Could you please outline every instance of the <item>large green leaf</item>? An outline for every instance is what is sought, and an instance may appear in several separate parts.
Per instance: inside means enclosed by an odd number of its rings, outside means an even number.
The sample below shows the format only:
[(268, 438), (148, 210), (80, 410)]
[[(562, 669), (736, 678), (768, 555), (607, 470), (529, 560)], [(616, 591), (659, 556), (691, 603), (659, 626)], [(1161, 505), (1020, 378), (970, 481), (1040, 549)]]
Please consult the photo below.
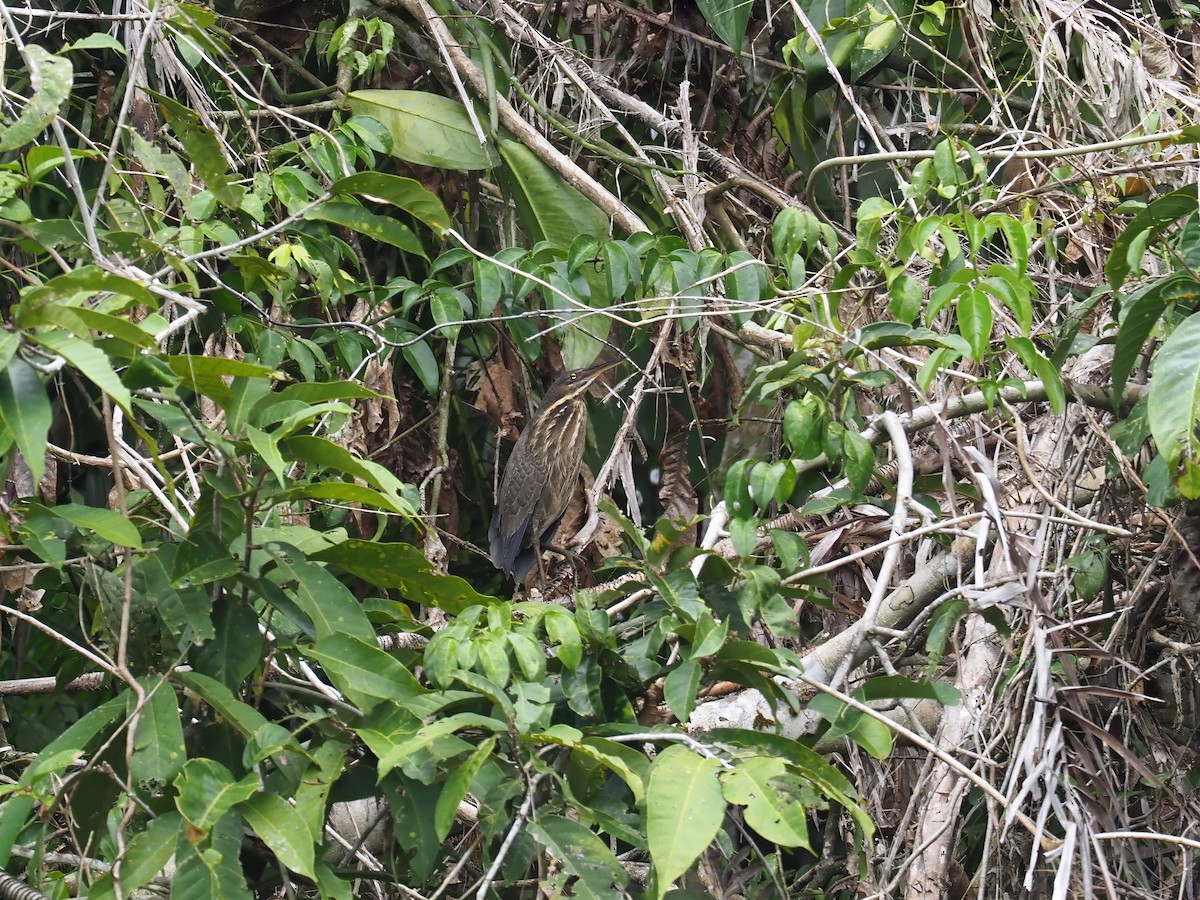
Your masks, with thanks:
[(1128, 377), (1140, 358), (1146, 342), (1162, 315), (1171, 304), (1181, 301), (1195, 302), (1200, 295), (1200, 283), (1189, 273), (1180, 271), (1155, 280), (1125, 300), (1122, 305), (1124, 311), (1115, 344), (1112, 366), (1112, 392), (1114, 408), (1119, 409)]
[(28, 65), (30, 81), (34, 89), (34, 93), (15, 122), (0, 129), (0, 154), (9, 151), (35, 140), (55, 118), (59, 109), (70, 93), (73, 81), (72, 65), (68, 59), (50, 53), (38, 44), (29, 43), (24, 46), (24, 56)]
[(445, 841), (455, 821), (459, 805), (470, 790), (476, 776), (495, 750), (496, 736), (490, 736), (479, 745), (464, 764), (455, 767), (445, 781), (442, 791), (439, 795), (435, 811), (434, 824), (438, 840)]
[[(785, 847), (810, 847), (807, 828), (806, 805), (789, 792), (779, 790), (788, 777), (784, 761), (772, 757), (756, 756), (739, 761), (735, 768), (722, 774), (721, 780), (725, 797), (731, 803), (746, 806), (746, 822), (768, 841)], [(809, 787), (809, 805), (821, 802), (819, 795)]]
[(379, 242), (391, 245), (407, 253), (428, 258), (417, 236), (407, 225), (392, 218), (372, 213), (357, 203), (332, 200), (324, 203), (305, 215), (307, 219), (326, 222), (347, 228)]
[(389, 501), (394, 511), (416, 521), (416, 512), (412, 505), (400, 495), (405, 485), (386, 468), (372, 461), (360, 459), (341, 446), (323, 438), (307, 435), (298, 435), (279, 443), (279, 449), (286, 459), (297, 460), (333, 469), (363, 480), (379, 490)]
[[(182, 825), (182, 817), (175, 811), (154, 819), (128, 843), (120, 864), (119, 875), (123, 896), (130, 896), (148, 883), (162, 871), (174, 854)], [(112, 873), (106, 873), (93, 883), (88, 893), (89, 900), (108, 900), (117, 897)]]
[[(142, 680), (147, 698), (138, 715), (133, 754), (129, 761), (129, 774), (135, 788), (151, 801), (164, 795), (168, 786), (180, 772), (187, 758), (178, 702), (174, 689), (163, 677)], [(136, 698), (131, 696), (129, 709), (132, 713)]]
[(594, 832), (580, 822), (562, 816), (544, 815), (530, 823), (530, 832), (536, 841), (547, 848), (569, 873), (577, 877), (571, 888), (572, 896), (594, 900), (618, 900), (625, 896), (623, 889), (629, 881), (629, 876), (612, 852)]
[(826, 760), (805, 744), (779, 735), (742, 729), (713, 729), (707, 736), (716, 745), (726, 744), (751, 750), (763, 755), (784, 760), (816, 790), (846, 807), (863, 833), (868, 846), (874, 831), (874, 824), (857, 803), (857, 794), (852, 783)]
[(451, 219), (438, 198), (413, 179), (376, 172), (362, 172), (339, 180), (330, 187), (331, 194), (352, 194), (378, 200), (400, 208), (429, 227), (440, 237), (451, 227)]
[(46, 303), (34, 308), (24, 318), (27, 326), (51, 325), (68, 330), (81, 339), (90, 341), (92, 330), (109, 334), (136, 347), (147, 348), (154, 347), (156, 343), (152, 335), (126, 319), (87, 308)]
[(1192, 183), (1156, 199), (1135, 215), (1114, 242), (1105, 266), (1105, 273), (1114, 291), (1118, 291), (1131, 271), (1140, 270), (1142, 258), (1150, 240), (1155, 236), (1181, 219), (1196, 212), (1198, 200), (1198, 185)]
[(271, 724), (259, 711), (234, 696), (230, 688), (208, 675), (197, 672), (177, 672), (174, 677), (206, 703), (227, 723), (246, 739), (269, 728)]
[(646, 832), (649, 850), (655, 869), (656, 896), (661, 898), (667, 885), (685, 872), (714, 839), (724, 818), (727, 805), (718, 778), (720, 763), (716, 758), (701, 756), (689, 748), (675, 744), (662, 751), (651, 765), (645, 800)]
[(544, 240), (566, 248), (580, 235), (589, 235), (599, 238), (608, 238), (610, 231), (610, 220), (599, 208), (552, 170), (524, 145), (514, 140), (501, 140), (498, 151), (507, 167), (505, 181), (518, 210), (522, 225), (534, 242)]
[(18, 324), (28, 327), (38, 323), (36, 319), (28, 318), (42, 305), (84, 296), (106, 293), (127, 297), (140, 304), (157, 307), (156, 297), (143, 284), (132, 279), (102, 270), (95, 266), (82, 266), (24, 291), (21, 300), (14, 312)]
[(187, 761), (174, 782), (178, 791), (177, 806), (192, 828), (205, 834), (214, 828), (228, 810), (255, 795), (259, 789), (255, 775), (248, 775), (241, 779), (235, 779), (229, 769), (215, 760), (204, 758), (195, 758)]
[(13, 357), (7, 367), (0, 372), (0, 420), (8, 431), (30, 470), (35, 485), (40, 482), (45, 470), (45, 457), (48, 433), (53, 423), (52, 407), (38, 373), (20, 357)]
[(253, 896), (248, 889), (239, 851), (243, 840), (241, 817), (231, 813), (215, 826), (208, 840), (199, 840), (193, 831), (180, 835), (176, 853), (176, 870), (171, 882), (171, 900), (250, 900)]
[(408, 669), (373, 642), (369, 643), (351, 635), (338, 633), (324, 637), (313, 647), (303, 647), (304, 655), (320, 663), (335, 686), (362, 710), (368, 711), (380, 700), (402, 701), (425, 691)]
[(117, 511), (71, 503), (45, 507), (47, 512), (71, 523), (81, 529), (92, 532), (116, 545), (140, 549), (142, 545), (141, 537), (132, 521)]
[(303, 554), (289, 545), (279, 542), (271, 541), (266, 543), (264, 548), (277, 562), (280, 576), (288, 585), (290, 594), (298, 606), (313, 623), (318, 639), (337, 634), (348, 634), (367, 642), (375, 641), (375, 634), (358, 601), (351, 592), (323, 567), (306, 560)]
[(333, 564), (379, 588), (399, 590), (408, 600), (427, 606), (435, 606), (455, 616), (470, 606), (494, 604), (497, 598), (479, 594), (467, 581), (459, 577), (436, 573), (417, 547), (402, 543), (383, 543), (351, 539), (313, 555), (311, 559)]
[(1195, 426), (1200, 419), (1200, 314), (1193, 314), (1173, 332), (1159, 351), (1154, 362), (1147, 409), (1150, 429), (1158, 448), (1184, 497), (1191, 499), (1200, 498), (1200, 437)]
[(247, 823), (265, 844), (288, 869), (310, 878), (315, 877), (314, 867), (315, 857), (313, 841), (303, 820), (295, 809), (282, 797), (272, 793), (257, 793), (239, 807)]
[(735, 52), (740, 52), (753, 6), (752, 0), (697, 0), (697, 4), (706, 21), (713, 29)]
[(498, 164), (498, 159), (490, 147), (482, 144), (464, 106), (457, 101), (441, 95), (412, 90), (359, 90), (347, 94), (347, 102), (355, 114), (371, 116), (381, 122), (389, 132), (393, 141), (392, 154), (411, 163), (443, 169), (476, 170), (490, 168)]
[(91, 381), (124, 410), (132, 415), (132, 398), (129, 390), (116, 374), (108, 356), (94, 345), (63, 332), (40, 329), (32, 335), (33, 340), (52, 352), (62, 357)]
[(981, 290), (974, 288), (968, 288), (959, 295), (957, 303), (957, 316), (960, 332), (970, 346), (972, 357), (977, 361), (984, 359), (989, 346), (993, 325), (993, 313), (988, 295)]
[(164, 117), (185, 149), (198, 177), (222, 205), (232, 209), (239, 208), (246, 191), (231, 175), (219, 138), (200, 118), (195, 111), (164, 95), (151, 92), (158, 101)]

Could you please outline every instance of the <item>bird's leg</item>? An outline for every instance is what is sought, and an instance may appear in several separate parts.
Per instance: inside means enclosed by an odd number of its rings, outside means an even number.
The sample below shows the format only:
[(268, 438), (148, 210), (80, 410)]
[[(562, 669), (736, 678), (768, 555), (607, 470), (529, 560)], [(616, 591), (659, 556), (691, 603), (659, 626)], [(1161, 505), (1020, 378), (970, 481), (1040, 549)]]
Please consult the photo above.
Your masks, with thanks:
[(542, 557), (542, 548), (539, 535), (535, 534), (533, 538), (533, 547), (539, 578), (539, 588), (544, 592), (548, 589), (548, 585)]
[[(555, 545), (548, 545), (546, 549), (558, 555), (571, 564), (573, 573), (573, 581), (577, 587), (582, 581), (594, 583), (591, 571), (584, 556), (569, 549)], [(588, 574), (586, 579), (580, 579), (580, 571)]]

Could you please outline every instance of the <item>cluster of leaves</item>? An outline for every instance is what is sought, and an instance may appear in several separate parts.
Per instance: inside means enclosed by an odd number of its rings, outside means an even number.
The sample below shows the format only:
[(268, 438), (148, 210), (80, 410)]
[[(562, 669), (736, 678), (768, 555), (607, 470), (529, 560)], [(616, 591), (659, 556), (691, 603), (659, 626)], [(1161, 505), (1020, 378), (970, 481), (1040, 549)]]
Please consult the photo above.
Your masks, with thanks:
[[(178, 895), (237, 897), (300, 876), (326, 897), (349, 897), (356, 869), (338, 870), (326, 826), (329, 805), (384, 796), (397, 843), (388, 876), (418, 886), (437, 880), (454, 855), (446, 839), (473, 819), (484, 865), (495, 859), (499, 880), (518, 880), (548, 851), (576, 895), (613, 896), (630, 878), (599, 834), (651, 859), (650, 887), (659, 896), (715, 838), (731, 809), (761, 838), (783, 847), (810, 848), (808, 816), (833, 801), (851, 813), (865, 838), (872, 829), (847, 778), (807, 747), (739, 731), (681, 745), (678, 729), (648, 732), (636, 723), (633, 700), (666, 674), (669, 706), (686, 721), (703, 678), (736, 678), (769, 687), (795, 660), (743, 639), (762, 605), (773, 601), (771, 570), (707, 572), (704, 583), (715, 613), (686, 569), (652, 578), (663, 600), (619, 621), (595, 605), (505, 604), (432, 567), (412, 543), (428, 527), (416, 489), (338, 440), (367, 404), (387, 399), (360, 382), (365, 367), (398, 358), (431, 396), (443, 379), (435, 349), (466, 320), (506, 314), (511, 336), (527, 339), (538, 326), (523, 311), (533, 290), (568, 326), (561, 347), (572, 365), (595, 358), (617, 310), (628, 324), (652, 320), (670, 306), (692, 310), (682, 328), (695, 329), (705, 296), (724, 269), (743, 263), (729, 290), (748, 318), (766, 295), (766, 279), (745, 253), (694, 252), (674, 237), (586, 238), (475, 258), (460, 247), (430, 259), (452, 224), (440, 201), (414, 180), (377, 169), (394, 148), (392, 131), (366, 115), (351, 115), (318, 133), (271, 146), (266, 166), (249, 177), (230, 164), (228, 147), (197, 112), (163, 94), (152, 99), (171, 139), (162, 143), (134, 134), (118, 167), (143, 173), (107, 186), (101, 204), (62, 208), (62, 183), (97, 192), (98, 152), (41, 142), (43, 129), (90, 100), (72, 89), (68, 58), (27, 47), (26, 62), (41, 73), (22, 118), (7, 129), (3, 213), (8, 243), (29, 256), (0, 350), (0, 434), (8, 462), (32, 485), (5, 524), (24, 592), (42, 604), (25, 659), (62, 680), (98, 667), (110, 675), (112, 696), (81, 716), (25, 701), (17, 739), (41, 750), (0, 792), (0, 863), (11, 864), (13, 848), (33, 848), (26, 876), (51, 892), (65, 889), (64, 874), (42, 867), (42, 853), (68, 847), (116, 867), (78, 886), (92, 896), (129, 896), (169, 866)], [(223, 53), (211, 14), (187, 8), (168, 21), (179, 44)], [(365, 75), (375, 68), (346, 26), (333, 32), (326, 57)], [(583, 208), (529, 188), (530, 221), (562, 235), (548, 212)], [(500, 147), (515, 182), (546, 174), (522, 146)], [(647, 565), (666, 569), (666, 558), (631, 527)], [(327, 324), (349, 314), (357, 297), (369, 302), (360, 327)], [(519, 830), (547, 778), (554, 786), (526, 830)], [(408, 649), (384, 652), (379, 634), (414, 637)], [(357, 538), (366, 521), (356, 509), (377, 513), (375, 541)], [(436, 632), (417, 616), (433, 608), (451, 618)], [(687, 655), (667, 662), (677, 633), (685, 636)], [(247, 829), (268, 853), (242, 854)], [(668, 747), (651, 761), (640, 748), (662, 741)], [(381, 273), (375, 248), (395, 250)], [(98, 60), (117, 48), (92, 41)], [(82, 476), (64, 464), (87, 458)]]
[[(806, 742), (741, 729), (685, 734), (703, 691), (722, 681), (755, 688), (779, 708), (800, 703), (777, 679), (796, 674), (798, 654), (753, 640), (759, 627), (787, 640), (799, 636), (795, 600), (834, 606), (827, 582), (801, 578), (810, 550), (792, 528), (764, 527), (782, 506), (825, 515), (862, 501), (878, 468), (865, 417), (897, 383), (936, 394), (966, 366), (989, 399), (1009, 384), (1014, 361), (1041, 380), (1055, 411), (1066, 403), (1061, 364), (1081, 347), (1079, 328), (1056, 331), (1028, 274), (1037, 224), (1017, 214), (978, 211), (993, 195), (981, 154), (965, 141), (940, 139), (903, 179), (886, 180), (856, 208), (851, 232), (829, 224), (833, 195), (809, 185), (820, 207), (773, 214), (764, 252), (696, 246), (668, 228), (612, 238), (608, 215), (498, 123), (498, 110), (422, 90), (366, 88), (395, 61), (395, 26), (383, 19), (348, 19), (317, 28), (300, 57), (352, 90), (306, 133), (284, 116), (260, 130), (235, 113), (260, 53), (239, 56), (217, 13), (181, 4), (166, 12), (157, 44), (213, 95), (215, 108), (125, 81), (125, 97), (154, 127), (116, 130), (99, 111), (129, 51), (100, 31), (59, 49), (22, 48), (24, 108), (0, 133), (0, 240), (12, 259), (8, 327), (0, 336), (0, 446), (17, 490), (5, 521), (7, 612), (21, 629), (23, 667), (68, 681), (89, 670), (109, 675), (105, 697), (61, 705), (14, 699), (13, 743), (34, 752), (0, 789), (0, 865), (31, 854), (24, 873), (48, 891), (66, 893), (69, 879), (43, 855), (65, 849), (109, 865), (69, 886), (90, 896), (128, 896), (168, 869), (179, 896), (245, 897), (302, 879), (323, 897), (351, 897), (360, 876), (430, 890), (454, 878), (505, 885), (541, 872), (543, 887), (577, 896), (664, 895), (711, 845), (732, 872), (744, 846), (770, 845), (741, 876), (758, 896), (782, 896), (850, 822), (854, 848), (868, 847), (875, 829), (852, 782)], [(479, 428), (465, 415), (450, 427), (448, 392), (464, 368), (509, 345), (531, 363), (557, 351), (574, 368), (615, 343), (640, 364), (664, 322), (687, 344), (711, 340), (707, 316), (734, 330), (751, 324), (791, 338), (790, 353), (755, 366), (741, 409), (748, 417), (777, 403), (783, 442), (722, 472), (735, 564), (684, 539), (697, 522), (657, 522), (650, 537), (617, 512), (626, 550), (612, 565), (636, 571), (645, 586), (577, 594), (573, 607), (501, 600), (434, 566), (417, 547), (435, 531), (425, 467), (399, 473), (375, 460), (361, 424), (368, 410), (401, 394), (431, 413), (423, 459)], [(1120, 392), (1154, 331), (1164, 335), (1144, 413), (1137, 406), (1121, 439), (1130, 454), (1152, 433), (1161, 453), (1146, 474), (1158, 497), (1199, 495), (1194, 317), (1197, 226), (1195, 188), (1158, 199), (1136, 213), (1108, 267), (1111, 289), (1119, 290), (1150, 248), (1163, 251), (1173, 270), (1122, 301), (1113, 393)], [(798, 68), (768, 88), (795, 163), (832, 156), (830, 63), (861, 81), (917, 28), (936, 60), (962, 41), (961, 24), (945, 6), (856, 2), (802, 4), (822, 42), (798, 33), (781, 54)], [(330, 807), (382, 796), (394, 839), (378, 850), (341, 845), (328, 828)], [(829, 743), (846, 736), (880, 759), (891, 753), (890, 731), (827, 696), (811, 702)], [(491, 82), (518, 92), (498, 28), (464, 15), (454, 35)], [(622, 157), (639, 175), (613, 178), (652, 225), (669, 222), (649, 172), (683, 178), (685, 171)], [(920, 697), (953, 704), (955, 692), (895, 675), (858, 684), (856, 700)], [(725, 43), (742, 46), (752, 6), (704, 0), (700, 13)], [(497, 233), (463, 238), (480, 205), (523, 233), (527, 249)], [(474, 185), (468, 210), (449, 186), (458, 172), (494, 173), (504, 204)], [(675, 725), (638, 723), (656, 690)], [(885, 363), (885, 350), (921, 354), (915, 375)], [(957, 619), (942, 617), (929, 647), (941, 654)], [(484, 513), (473, 512), (463, 533), (482, 541)], [(890, 320), (866, 322), (859, 310), (881, 304)], [(629, 859), (651, 864), (634, 885)], [(60, 123), (83, 123), (73, 144)]]

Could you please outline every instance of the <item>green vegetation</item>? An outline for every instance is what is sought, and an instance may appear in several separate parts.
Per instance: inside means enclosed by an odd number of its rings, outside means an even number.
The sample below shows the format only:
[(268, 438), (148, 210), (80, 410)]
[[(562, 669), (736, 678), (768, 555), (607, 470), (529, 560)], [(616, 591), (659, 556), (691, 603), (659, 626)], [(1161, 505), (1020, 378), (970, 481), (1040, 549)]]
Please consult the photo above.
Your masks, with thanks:
[[(72, 2), (45, 10), (4, 8), (0, 132), (0, 410), (4, 751), (0, 761), (0, 867), (46, 896), (533, 898), (1185, 896), (1190, 887), (1198, 700), (1193, 660), (1200, 607), (1200, 219), (1197, 192), (1196, 9), (1183, 3), (1105, 18), (1095, 12), (850, 0), (527, 6), (402, 0), (375, 4), (177, 4), (112, 16)], [(497, 470), (545, 386), (560, 372), (620, 356), (618, 381), (592, 405), (588, 467), (556, 538), (580, 555), (547, 554), (546, 577), (513, 588), (485, 555)]]

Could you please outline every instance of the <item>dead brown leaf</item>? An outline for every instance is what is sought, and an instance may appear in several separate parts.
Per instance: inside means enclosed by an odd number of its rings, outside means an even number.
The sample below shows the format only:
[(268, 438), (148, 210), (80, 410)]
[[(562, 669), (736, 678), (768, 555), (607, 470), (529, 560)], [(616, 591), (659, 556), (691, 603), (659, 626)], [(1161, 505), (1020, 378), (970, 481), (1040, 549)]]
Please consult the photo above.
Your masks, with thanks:
[(516, 397), (514, 374), (497, 359), (487, 363), (478, 381), (478, 392), (474, 404), (475, 408), (485, 413), (493, 424), (500, 429), (503, 437), (509, 440), (515, 441), (519, 433), (518, 425), (524, 420), (523, 408)]

